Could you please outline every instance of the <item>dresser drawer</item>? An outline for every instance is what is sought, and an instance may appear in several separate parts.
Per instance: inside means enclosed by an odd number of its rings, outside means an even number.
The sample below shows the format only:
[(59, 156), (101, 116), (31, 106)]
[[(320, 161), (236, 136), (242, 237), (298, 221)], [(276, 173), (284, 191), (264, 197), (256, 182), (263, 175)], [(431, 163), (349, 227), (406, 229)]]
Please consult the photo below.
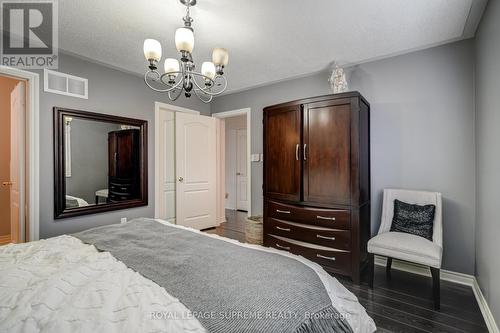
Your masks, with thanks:
[(310, 243), (343, 250), (350, 250), (351, 246), (350, 231), (346, 230), (340, 230), (297, 223), (271, 218), (266, 218), (265, 225), (265, 229), (266, 233), (272, 234)]
[(134, 186), (132, 185), (134, 184), (124, 184), (110, 183), (109, 188), (111, 191), (121, 193), (128, 193), (132, 192)]
[(130, 194), (123, 194), (111, 192), (110, 191), (108, 197), (109, 201), (114, 202), (128, 200), (134, 199), (134, 196)]
[(349, 230), (350, 228), (350, 210), (338, 210), (315, 208), (286, 204), (273, 201), (267, 201), (267, 216), (283, 220), (298, 222), (331, 228)]
[(321, 246), (298, 241), (275, 235), (266, 234), (265, 245), (278, 249), (290, 252), (304, 257), (336, 272), (343, 274), (350, 274), (351, 270), (351, 253), (348, 251), (336, 250)]

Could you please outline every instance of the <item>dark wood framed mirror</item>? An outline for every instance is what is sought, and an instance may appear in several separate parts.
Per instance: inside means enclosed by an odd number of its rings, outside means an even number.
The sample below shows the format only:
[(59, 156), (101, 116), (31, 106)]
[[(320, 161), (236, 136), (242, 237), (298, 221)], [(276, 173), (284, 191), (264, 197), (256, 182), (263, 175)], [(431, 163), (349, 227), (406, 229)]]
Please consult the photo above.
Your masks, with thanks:
[(147, 205), (148, 201), (147, 158), (147, 121), (104, 114), (54, 107), (53, 113), (54, 131), (54, 215), (55, 219), (59, 219)]

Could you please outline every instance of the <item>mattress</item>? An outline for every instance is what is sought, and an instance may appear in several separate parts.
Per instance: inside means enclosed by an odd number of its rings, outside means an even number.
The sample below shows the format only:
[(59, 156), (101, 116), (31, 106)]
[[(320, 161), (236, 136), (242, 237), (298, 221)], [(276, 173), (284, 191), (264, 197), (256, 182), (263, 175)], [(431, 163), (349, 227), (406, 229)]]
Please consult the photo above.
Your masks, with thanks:
[[(92, 332), (205, 332), (206, 330), (194, 313), (162, 287), (129, 268), (107, 252), (98, 252), (94, 246), (85, 244), (78, 239), (68, 235), (22, 244), (13, 244), (0, 247), (0, 315), (0, 331), (17, 332), (67, 332), (71, 331)], [(157, 222), (196, 233), (203, 237), (211, 237), (254, 250), (276, 253), (296, 260), (313, 269), (323, 283), (332, 303), (339, 312), (347, 314), (346, 318), (354, 332), (372, 332), (376, 329), (373, 321), (352, 294), (318, 265), (304, 258), (281, 251), (243, 243), (157, 220)]]

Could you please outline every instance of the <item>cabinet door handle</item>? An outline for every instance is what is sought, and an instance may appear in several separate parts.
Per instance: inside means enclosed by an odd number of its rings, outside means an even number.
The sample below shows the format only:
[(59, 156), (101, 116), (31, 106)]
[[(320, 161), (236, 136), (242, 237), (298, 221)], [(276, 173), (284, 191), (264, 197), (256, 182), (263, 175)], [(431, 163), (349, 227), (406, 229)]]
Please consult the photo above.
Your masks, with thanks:
[(296, 155), (296, 159), (298, 162), (299, 158), (299, 144), (296, 144), (295, 155)]
[(318, 219), (324, 220), (328, 220), (335, 221), (335, 217), (326, 217), (318, 215), (317, 218)]
[(307, 159), (306, 154), (307, 144), (304, 144), (303, 149), (303, 160), (306, 161)]
[(285, 214), (289, 214), (292, 212), (283, 210), (276, 209), (276, 212)]
[(290, 247), (283, 246), (278, 244), (279, 243), (274, 244), (277, 245), (275, 246), (281, 249), (288, 250), (290, 250)]
[(276, 229), (288, 232), (290, 232), (290, 228), (284, 228), (277, 226), (276, 225)]
[(317, 257), (320, 258), (329, 260), (334, 261), (337, 259), (335, 257), (331, 257), (320, 255), (322, 254), (317, 254)]
[(323, 236), (319, 234), (317, 234), (317, 238), (323, 239), (330, 240), (334, 241), (335, 239), (335, 237), (331, 237)]

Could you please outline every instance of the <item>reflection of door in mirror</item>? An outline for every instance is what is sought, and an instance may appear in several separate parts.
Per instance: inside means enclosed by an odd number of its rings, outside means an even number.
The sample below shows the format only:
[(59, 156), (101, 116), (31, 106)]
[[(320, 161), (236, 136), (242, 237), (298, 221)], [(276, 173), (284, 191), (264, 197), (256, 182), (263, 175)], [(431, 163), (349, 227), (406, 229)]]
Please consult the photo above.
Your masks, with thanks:
[(109, 174), (109, 191), (108, 202), (114, 202), (133, 199), (137, 199), (139, 194), (140, 174), (140, 170), (139, 139), (140, 133), (138, 129), (126, 129), (108, 133), (108, 144)]

